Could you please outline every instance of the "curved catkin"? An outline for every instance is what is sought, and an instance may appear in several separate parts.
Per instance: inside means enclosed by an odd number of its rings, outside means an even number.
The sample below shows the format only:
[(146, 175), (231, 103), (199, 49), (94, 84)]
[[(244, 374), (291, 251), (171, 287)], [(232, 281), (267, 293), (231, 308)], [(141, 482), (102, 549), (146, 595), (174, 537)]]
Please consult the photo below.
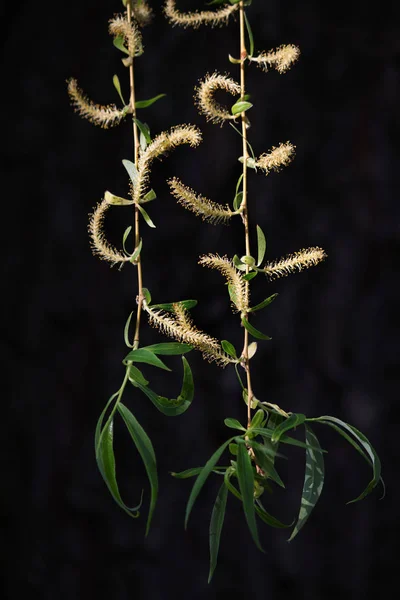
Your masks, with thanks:
[(196, 127), (191, 125), (181, 125), (173, 127), (169, 132), (163, 132), (154, 138), (144, 151), (140, 151), (137, 167), (138, 175), (136, 184), (131, 190), (132, 198), (135, 203), (140, 203), (141, 198), (145, 195), (149, 179), (151, 164), (154, 159), (163, 155), (169, 151), (182, 144), (187, 144), (192, 147), (196, 147), (201, 142), (202, 138), (200, 130)]
[(282, 45), (276, 49), (268, 52), (269, 53), (264, 52), (255, 57), (248, 57), (249, 61), (256, 62), (263, 70), (267, 71), (268, 67), (275, 68), (278, 72), (282, 74), (289, 70), (299, 57), (300, 55), (300, 49), (296, 46), (292, 44), (287, 45)]
[(271, 170), (278, 171), (283, 167), (288, 165), (293, 159), (295, 155), (295, 146), (288, 142), (279, 144), (279, 147), (274, 147), (267, 153), (262, 154), (256, 161), (256, 166), (264, 170), (267, 175)]
[(133, 15), (139, 26), (143, 27), (147, 25), (151, 22), (153, 16), (153, 12), (150, 6), (148, 5), (147, 0), (134, 0), (132, 8)]
[(140, 56), (143, 52), (142, 36), (135, 21), (128, 22), (126, 15), (115, 15), (109, 22), (109, 33), (115, 37), (122, 36), (130, 57)]
[(91, 245), (93, 254), (98, 255), (100, 259), (105, 260), (113, 264), (122, 263), (129, 261), (130, 257), (121, 253), (115, 248), (109, 244), (105, 237), (102, 227), (105, 215), (106, 212), (110, 205), (104, 198), (96, 207), (90, 217), (88, 229), (91, 240)]
[(218, 255), (209, 254), (200, 257), (199, 264), (206, 267), (219, 270), (227, 280), (228, 283), (231, 287), (231, 297), (238, 312), (247, 312), (249, 305), (249, 287), (239, 271), (235, 267), (232, 262), (226, 256), (222, 257)]
[(235, 13), (239, 9), (239, 4), (232, 5), (227, 3), (226, 5), (221, 8), (214, 10), (198, 11), (182, 13), (177, 10), (175, 0), (166, 0), (164, 7), (164, 13), (173, 26), (177, 25), (185, 27), (192, 27), (196, 29), (202, 25), (221, 26), (227, 24), (229, 17)]
[(276, 279), (287, 275), (316, 265), (325, 259), (327, 255), (323, 249), (319, 247), (309, 247), (311, 248), (301, 250), (273, 262), (266, 264), (263, 268), (263, 270), (270, 279)]
[(148, 315), (150, 324), (157, 328), (170, 337), (180, 342), (191, 344), (196, 349), (202, 352), (204, 358), (210, 362), (214, 361), (220, 366), (224, 367), (235, 361), (224, 352), (216, 339), (201, 331), (194, 325), (188, 313), (178, 304), (174, 304), (174, 316), (161, 310), (154, 310), (145, 303), (144, 308)]
[(232, 114), (229, 110), (216, 102), (213, 96), (216, 90), (223, 90), (235, 96), (240, 95), (241, 91), (240, 85), (232, 79), (215, 71), (212, 75), (207, 74), (204, 80), (200, 82), (199, 86), (195, 90), (195, 101), (200, 113), (206, 116), (207, 120), (217, 123), (222, 123), (227, 120), (234, 120), (238, 117)]
[(68, 82), (68, 93), (75, 110), (83, 117), (87, 119), (94, 124), (106, 129), (118, 125), (121, 121), (127, 115), (129, 108), (118, 109), (115, 105), (102, 106), (94, 103), (86, 97), (80, 88), (79, 88), (75, 79), (71, 78)]
[(210, 200), (199, 194), (197, 194), (189, 187), (183, 184), (178, 178), (174, 177), (168, 181), (170, 187), (171, 193), (181, 205), (203, 219), (213, 224), (222, 223), (226, 224), (233, 215), (238, 214), (238, 211), (235, 212), (231, 211), (228, 205), (221, 205)]

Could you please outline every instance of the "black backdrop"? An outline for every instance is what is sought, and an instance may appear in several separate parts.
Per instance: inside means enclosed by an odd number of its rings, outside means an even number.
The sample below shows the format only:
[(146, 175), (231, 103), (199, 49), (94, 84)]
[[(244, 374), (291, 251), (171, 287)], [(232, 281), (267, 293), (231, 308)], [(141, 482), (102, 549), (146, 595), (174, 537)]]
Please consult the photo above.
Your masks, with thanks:
[[(258, 154), (288, 138), (298, 147), (296, 160), (280, 174), (250, 176), (251, 221), (262, 225), (267, 235), (269, 259), (313, 244), (325, 247), (329, 259), (321, 266), (270, 284), (256, 279), (254, 300), (277, 291), (281, 296), (256, 321), (274, 340), (260, 344), (254, 363), (254, 388), (258, 397), (308, 415), (333, 414), (358, 426), (372, 441), (381, 455), (388, 492), (383, 501), (378, 491), (359, 504), (345, 506), (366, 485), (370, 473), (360, 457), (332, 432), (319, 429), (327, 454), (325, 491), (308, 525), (290, 545), (285, 532), (262, 528), (265, 555), (253, 548), (239, 503), (230, 497), (218, 568), (212, 585), (207, 587), (208, 521), (218, 482), (211, 480), (200, 496), (187, 533), (183, 529), (183, 512), (192, 481), (175, 481), (168, 472), (202, 464), (227, 436), (223, 417), (244, 418), (245, 408), (232, 372), (204, 363), (197, 353), (189, 356), (196, 380), (196, 399), (184, 416), (168, 420), (131, 388), (126, 401), (153, 440), (159, 462), (160, 496), (150, 536), (144, 540), (145, 512), (137, 522), (129, 519), (111, 500), (94, 462), (93, 441), (94, 426), (108, 396), (118, 388), (123, 374), (123, 323), (134, 306), (135, 276), (133, 268), (113, 269), (91, 256), (87, 236), (87, 215), (106, 189), (126, 196), (127, 180), (120, 160), (131, 157), (130, 125), (104, 132), (75, 116), (68, 103), (65, 80), (72, 75), (95, 102), (118, 102), (111, 80), (117, 72), (127, 91), (125, 70), (107, 32), (107, 19), (122, 8), (118, 0), (59, 4), (22, 2), (3, 6), (2, 125), (8, 135), (2, 144), (3, 282), (7, 304), (3, 311), (2, 344), (6, 393), (3, 400), (3, 554), (8, 598), (85, 599), (108, 594), (115, 599), (222, 598), (225, 592), (235, 599), (251, 594), (259, 598), (372, 599), (396, 586), (398, 516), (397, 439), (398, 371), (396, 261), (399, 227), (397, 161), (399, 25), (395, 10), (364, 3), (254, 1), (248, 12), (259, 51), (290, 42), (301, 46), (301, 61), (285, 76), (248, 69), (248, 89), (253, 99), (251, 140)], [(153, 168), (152, 183), (159, 197), (148, 209), (158, 229), (143, 228), (145, 284), (157, 302), (196, 297), (195, 322), (217, 337), (240, 344), (242, 333), (230, 309), (222, 277), (197, 265), (199, 253), (243, 254), (241, 223), (216, 227), (203, 223), (171, 200), (165, 180), (175, 174), (203, 194), (223, 203), (231, 200), (239, 170), (240, 141), (230, 128), (207, 125), (192, 105), (193, 88), (199, 78), (215, 69), (237, 76), (237, 68), (228, 62), (227, 54), (238, 55), (238, 22), (222, 29), (184, 30), (170, 27), (158, 9), (153, 25), (144, 31), (145, 54), (138, 62), (137, 88), (139, 99), (165, 92), (167, 97), (142, 114), (155, 133), (181, 122), (198, 123), (205, 138), (199, 150), (179, 149)], [(147, 485), (143, 468), (123, 428), (116, 427), (116, 449), (122, 493), (134, 503)], [(303, 454), (294, 452), (281, 468), (288, 490), (274, 494), (270, 510), (287, 522), (295, 516), (302, 486)], [(154, 388), (178, 392), (179, 359), (172, 359), (174, 374), (148, 372)], [(115, 209), (107, 223), (108, 235), (117, 242), (130, 219), (129, 209)], [(143, 343), (162, 341), (160, 334), (144, 325)], [(181, 0), (182, 9), (197, 4)]]

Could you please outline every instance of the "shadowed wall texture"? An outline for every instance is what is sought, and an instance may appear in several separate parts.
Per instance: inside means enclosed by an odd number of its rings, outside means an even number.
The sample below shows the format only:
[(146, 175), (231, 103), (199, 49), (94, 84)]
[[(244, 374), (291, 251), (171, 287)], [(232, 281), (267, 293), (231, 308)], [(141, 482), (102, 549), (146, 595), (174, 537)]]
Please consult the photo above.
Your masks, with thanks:
[[(254, 246), (256, 222), (266, 231), (269, 260), (314, 244), (325, 248), (329, 258), (316, 268), (272, 283), (256, 278), (254, 302), (278, 291), (279, 297), (254, 323), (274, 339), (261, 344), (252, 365), (256, 397), (309, 416), (331, 414), (354, 424), (368, 436), (381, 456), (388, 495), (381, 501), (379, 489), (360, 504), (345, 505), (365, 487), (371, 472), (363, 461), (334, 431), (318, 428), (321, 444), (327, 449), (325, 489), (315, 510), (303, 532), (289, 545), (286, 532), (261, 527), (265, 555), (253, 547), (239, 502), (229, 497), (218, 567), (212, 585), (208, 586), (208, 522), (219, 481), (209, 480), (196, 504), (187, 533), (183, 529), (183, 513), (193, 480), (176, 481), (168, 473), (203, 464), (229, 434), (222, 421), (227, 416), (243, 419), (246, 411), (233, 371), (204, 363), (199, 354), (190, 353), (197, 394), (189, 412), (168, 420), (132, 387), (124, 399), (152, 439), (158, 457), (160, 496), (150, 535), (144, 540), (145, 510), (139, 520), (131, 520), (113, 503), (96, 467), (93, 445), (95, 423), (109, 396), (118, 388), (123, 376), (123, 324), (135, 305), (136, 273), (129, 265), (119, 272), (91, 256), (87, 234), (88, 214), (107, 189), (126, 196), (128, 181), (120, 160), (132, 157), (131, 123), (104, 132), (73, 114), (66, 91), (66, 79), (72, 75), (96, 103), (119, 102), (111, 78), (117, 72), (128, 97), (127, 73), (107, 31), (107, 19), (123, 8), (120, 0), (79, 1), (64, 4), (23, 2), (3, 6), (3, 122), (8, 140), (1, 145), (3, 174), (3, 283), (7, 296), (1, 339), (7, 393), (4, 397), (2, 481), (3, 561), (8, 600), (22, 597), (68, 600), (111, 596), (114, 600), (188, 598), (192, 600), (253, 597), (280, 600), (296, 597), (307, 600), (370, 600), (396, 586), (399, 523), (398, 506), (398, 289), (395, 285), (399, 250), (398, 156), (399, 22), (394, 7), (367, 9), (366, 3), (254, 0), (248, 11), (258, 51), (293, 42), (301, 48), (300, 61), (285, 76), (248, 67), (247, 86), (252, 99), (250, 139), (257, 155), (288, 139), (298, 147), (295, 161), (278, 175), (249, 174), (250, 211)], [(243, 333), (231, 308), (222, 277), (196, 264), (203, 253), (244, 254), (241, 221), (226, 227), (205, 224), (174, 202), (165, 180), (174, 174), (202, 194), (220, 203), (231, 202), (240, 169), (241, 140), (228, 125), (220, 128), (206, 123), (192, 104), (193, 90), (199, 78), (216, 69), (238, 78), (238, 68), (228, 62), (228, 54), (238, 56), (238, 19), (221, 29), (184, 30), (170, 27), (154, 0), (155, 22), (144, 30), (145, 53), (137, 62), (137, 93), (140, 100), (164, 92), (168, 96), (139, 114), (155, 134), (177, 123), (199, 124), (205, 139), (197, 150), (181, 148), (154, 166), (151, 182), (159, 198), (148, 207), (157, 229), (142, 226), (144, 283), (157, 303), (195, 297), (200, 303), (192, 312), (199, 327), (240, 347)], [(137, 502), (143, 487), (147, 504), (149, 495), (144, 469), (123, 427), (116, 426), (116, 451), (121, 491), (129, 505)], [(291, 451), (281, 470), (287, 489), (275, 492), (269, 504), (272, 513), (288, 523), (296, 516), (302, 487), (304, 453)], [(154, 389), (174, 395), (179, 391), (180, 358), (172, 358), (173, 374), (146, 369)], [(116, 244), (132, 217), (129, 207), (112, 211), (105, 228)], [(142, 344), (168, 340), (144, 323)], [(203, 4), (181, 0), (181, 10)]]

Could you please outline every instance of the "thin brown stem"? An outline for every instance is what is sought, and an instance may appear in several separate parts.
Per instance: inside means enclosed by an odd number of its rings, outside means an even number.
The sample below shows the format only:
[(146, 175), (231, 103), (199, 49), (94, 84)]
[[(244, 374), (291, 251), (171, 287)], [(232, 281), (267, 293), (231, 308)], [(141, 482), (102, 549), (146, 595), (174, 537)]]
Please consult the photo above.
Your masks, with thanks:
[[(133, 56), (129, 67), (130, 85), (130, 107), (132, 114), (134, 146), (134, 162), (137, 166), (139, 155), (139, 143), (138, 128), (135, 120), (136, 116), (135, 85), (134, 72), (134, 58)], [(144, 298), (142, 290), (143, 286), (142, 270), (141, 257), (139, 256), (136, 263), (137, 267), (138, 290), (137, 301), (137, 308), (136, 323), (134, 337), (134, 347), (136, 350), (139, 346), (140, 336), (140, 326), (143, 298)], [(135, 242), (135, 248), (139, 245), (140, 239), (139, 208), (135, 206), (134, 220)], [(132, 5), (131, 0), (129, 0), (127, 4), (127, 19), (130, 24), (132, 20)]]
[[(247, 193), (247, 161), (248, 157), (247, 136), (247, 118), (244, 111), (241, 116), (242, 130), (243, 158), (243, 170), (242, 189), (243, 193), (242, 206), (243, 210), (242, 217), (245, 233), (245, 254), (250, 256), (250, 244)], [(243, 0), (241, 0), (240, 5), (240, 60), (241, 58), (240, 71), (241, 99), (245, 97), (245, 63), (247, 56), (245, 37), (245, 27), (244, 4)], [(247, 416), (249, 427), (251, 420), (251, 406), (253, 395), (251, 381), (250, 365), (248, 357), (249, 335), (247, 329), (244, 329), (244, 345), (242, 354), (246, 372), (247, 382), (248, 403)], [(249, 273), (249, 268), (247, 265), (245, 273)], [(249, 282), (246, 282), (246, 287), (248, 292)], [(247, 314), (243, 315), (247, 318)]]

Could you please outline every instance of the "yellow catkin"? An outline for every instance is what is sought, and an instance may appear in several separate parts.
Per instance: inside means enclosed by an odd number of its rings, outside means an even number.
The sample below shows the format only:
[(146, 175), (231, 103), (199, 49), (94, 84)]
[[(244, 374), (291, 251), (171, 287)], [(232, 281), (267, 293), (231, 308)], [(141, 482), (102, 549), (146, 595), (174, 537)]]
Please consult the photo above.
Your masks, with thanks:
[(182, 183), (178, 178), (174, 177), (168, 181), (170, 188), (172, 194), (182, 206), (199, 216), (204, 220), (214, 224), (221, 223), (227, 223), (232, 216), (239, 213), (231, 211), (228, 205), (221, 205), (210, 200), (199, 194), (197, 194), (190, 188)]
[(227, 24), (229, 17), (235, 13), (239, 9), (239, 4), (232, 5), (227, 4), (221, 8), (214, 10), (198, 11), (182, 13), (177, 10), (175, 0), (167, 0), (164, 5), (164, 13), (173, 26), (177, 25), (185, 27), (199, 28), (201, 25), (220, 26)]
[(109, 262), (113, 264), (122, 263), (129, 261), (130, 257), (118, 251), (116, 248), (109, 244), (105, 237), (103, 230), (103, 223), (106, 212), (110, 205), (105, 198), (96, 207), (94, 211), (90, 216), (88, 229), (91, 240), (91, 245), (93, 254), (98, 255), (101, 259)]
[(287, 45), (283, 45), (274, 50), (268, 52), (264, 52), (255, 57), (248, 57), (250, 61), (255, 62), (267, 72), (268, 67), (274, 68), (281, 74), (286, 72), (296, 62), (300, 55), (300, 51), (298, 47), (292, 44)]
[(218, 255), (209, 254), (200, 257), (199, 264), (206, 267), (219, 270), (227, 280), (228, 284), (230, 284), (235, 307), (238, 312), (247, 312), (249, 305), (249, 294), (248, 287), (240, 272), (226, 256), (222, 257)]
[(267, 175), (271, 170), (278, 171), (283, 167), (288, 165), (293, 159), (295, 155), (295, 146), (288, 142), (284, 143), (280, 143), (278, 147), (274, 147), (267, 153), (262, 154), (256, 161), (256, 166), (264, 170)]
[(148, 25), (151, 21), (153, 16), (153, 12), (151, 8), (148, 4), (146, 0), (142, 0), (139, 2), (138, 0), (134, 0), (132, 8), (133, 15), (135, 19), (141, 27)]
[(163, 311), (153, 309), (144, 303), (144, 309), (148, 314), (150, 324), (157, 328), (170, 337), (180, 342), (186, 343), (191, 345), (198, 350), (202, 352), (204, 358), (210, 362), (214, 361), (220, 366), (224, 367), (235, 361), (225, 353), (219, 343), (216, 339), (201, 331), (195, 326), (187, 312), (178, 304), (174, 304), (174, 316)]
[(122, 36), (124, 40), (124, 43), (131, 57), (139, 56), (143, 53), (142, 36), (135, 21), (133, 19), (129, 24), (126, 15), (116, 15), (109, 22), (109, 33), (115, 37)]
[(70, 79), (68, 82), (68, 92), (73, 105), (76, 111), (83, 117), (87, 119), (94, 124), (106, 129), (118, 125), (128, 112), (128, 107), (119, 110), (115, 105), (102, 106), (94, 103), (86, 97), (80, 88), (79, 88), (75, 79)]
[(316, 265), (326, 258), (326, 253), (321, 247), (311, 247), (310, 248), (301, 250), (273, 262), (266, 264), (263, 268), (263, 270), (270, 279), (276, 279), (287, 275)]
[(228, 120), (234, 120), (238, 117), (233, 115), (228, 109), (216, 102), (213, 95), (216, 90), (223, 90), (233, 95), (240, 95), (241, 91), (240, 85), (232, 79), (215, 71), (212, 75), (208, 74), (195, 90), (195, 98), (196, 104), (200, 113), (206, 116), (207, 120), (217, 123), (222, 123)]
[(135, 203), (139, 203), (145, 194), (148, 184), (151, 165), (154, 159), (164, 154), (182, 144), (187, 144), (195, 148), (202, 140), (201, 132), (197, 127), (190, 125), (174, 126), (169, 132), (163, 132), (154, 138), (154, 139), (145, 150), (141, 150), (137, 167), (138, 175), (136, 184), (131, 190), (132, 194), (132, 198)]

